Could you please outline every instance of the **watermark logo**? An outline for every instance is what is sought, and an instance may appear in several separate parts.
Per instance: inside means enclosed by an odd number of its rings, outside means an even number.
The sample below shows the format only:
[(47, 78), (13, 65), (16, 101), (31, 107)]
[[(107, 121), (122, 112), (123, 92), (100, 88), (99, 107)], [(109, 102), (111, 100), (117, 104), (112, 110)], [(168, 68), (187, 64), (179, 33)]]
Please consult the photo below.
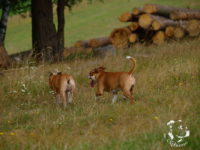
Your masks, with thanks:
[(169, 144), (170, 144), (171, 147), (183, 147), (187, 145), (188, 143), (188, 137), (190, 136), (190, 132), (187, 127), (188, 126), (183, 125), (183, 124), (182, 120), (175, 121), (173, 120), (169, 120), (171, 121), (167, 122), (168, 130), (168, 132), (164, 134), (164, 136)]

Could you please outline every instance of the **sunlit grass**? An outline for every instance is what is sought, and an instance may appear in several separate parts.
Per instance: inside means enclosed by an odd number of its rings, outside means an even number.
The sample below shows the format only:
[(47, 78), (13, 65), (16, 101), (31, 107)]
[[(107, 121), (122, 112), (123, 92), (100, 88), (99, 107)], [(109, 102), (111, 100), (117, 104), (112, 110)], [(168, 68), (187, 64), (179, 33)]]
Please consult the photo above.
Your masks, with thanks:
[[(87, 59), (78, 59), (58, 64), (48, 65), (43, 65), (6, 73), (5, 77), (1, 77), (0, 92), (0, 147), (3, 149), (59, 149), (125, 149), (145, 150), (150, 149), (167, 150), (171, 148), (162, 135), (167, 131), (166, 124), (169, 120), (174, 120), (181, 119), (186, 123), (191, 132), (188, 145), (181, 149), (198, 149), (200, 134), (199, 125), (200, 121), (199, 117), (200, 100), (199, 102), (200, 78), (200, 62), (199, 39), (194, 40), (177, 42), (172, 42), (161, 47), (153, 46), (143, 47), (139, 45), (131, 49), (123, 51), (118, 51), (117, 56), (100, 59), (95, 58)], [(112, 95), (105, 93), (100, 102), (96, 102), (94, 98), (95, 90), (90, 87), (87, 77), (88, 73), (91, 69), (100, 65), (105, 65), (108, 71), (126, 71), (130, 69), (131, 64), (124, 56), (129, 55), (136, 57), (137, 61), (137, 68), (135, 73), (136, 83), (134, 94), (136, 100), (135, 104), (130, 105), (129, 101), (123, 100), (122, 96), (119, 96), (119, 100), (114, 106), (111, 102)], [(77, 83), (77, 90), (75, 96), (74, 105), (69, 105), (65, 110), (61, 107), (54, 104), (54, 99), (51, 91), (48, 85), (48, 71), (53, 71), (57, 69), (73, 75)]]

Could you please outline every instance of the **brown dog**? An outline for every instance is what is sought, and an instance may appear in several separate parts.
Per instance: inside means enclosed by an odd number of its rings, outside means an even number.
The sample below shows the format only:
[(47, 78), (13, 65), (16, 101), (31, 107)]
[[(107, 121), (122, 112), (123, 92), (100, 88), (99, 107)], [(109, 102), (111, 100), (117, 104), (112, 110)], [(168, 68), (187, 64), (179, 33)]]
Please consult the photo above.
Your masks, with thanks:
[(64, 106), (65, 108), (68, 100), (68, 103), (72, 103), (73, 99), (73, 97), (75, 90), (75, 82), (71, 75), (65, 74), (63, 74), (60, 72), (56, 73), (50, 73), (49, 78), (49, 84), (50, 86), (54, 91), (56, 95), (56, 99), (57, 103), (58, 103), (62, 102)]
[(123, 95), (129, 99), (132, 104), (134, 100), (134, 99), (132, 95), (132, 91), (134, 87), (135, 83), (135, 79), (132, 75), (135, 69), (136, 64), (136, 60), (133, 58), (129, 56), (126, 57), (126, 58), (131, 60), (133, 64), (133, 66), (129, 72), (105, 72), (105, 68), (103, 67), (96, 68), (89, 72), (89, 79), (91, 79), (91, 87), (93, 87), (97, 84), (96, 98), (97, 98), (102, 95), (104, 91), (113, 93), (113, 94), (112, 104), (113, 102), (114, 104), (117, 99), (117, 94), (120, 89), (123, 93)]

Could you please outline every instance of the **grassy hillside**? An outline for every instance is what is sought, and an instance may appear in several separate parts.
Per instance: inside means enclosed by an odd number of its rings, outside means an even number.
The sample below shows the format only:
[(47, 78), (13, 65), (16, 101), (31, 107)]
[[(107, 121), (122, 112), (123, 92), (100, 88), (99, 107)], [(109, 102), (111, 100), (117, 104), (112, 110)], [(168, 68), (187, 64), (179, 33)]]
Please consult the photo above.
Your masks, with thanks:
[[(103, 3), (95, 1), (94, 3), (88, 5), (86, 2), (81, 3), (81, 4), (73, 9), (70, 13), (66, 11), (65, 43), (66, 46), (71, 46), (75, 41), (80, 40), (84, 40), (96, 37), (105, 36), (109, 35), (113, 28), (123, 26), (126, 24), (120, 23), (117, 18), (123, 12), (132, 10), (132, 8), (138, 6), (142, 6), (147, 3), (154, 3), (170, 5), (181, 7), (200, 8), (200, 1), (198, 0), (151, 0), (142, 0), (138, 1), (134, 0), (105, 0)], [(9, 53), (15, 53), (21, 51), (27, 50), (31, 48), (31, 18), (23, 19), (18, 16), (14, 16), (9, 19), (7, 36), (6, 37), (6, 47)]]
[[(0, 149), (5, 150), (20, 150), (25, 149), (30, 150), (62, 150), (66, 149), (85, 150), (93, 149), (114, 150), (167, 150), (171, 149), (163, 136), (168, 130), (166, 124), (169, 120), (176, 120), (181, 119), (187, 126), (191, 132), (188, 145), (182, 148), (184, 150), (197, 150), (200, 146), (200, 130), (199, 126), (200, 120), (199, 116), (200, 114), (200, 92), (200, 62), (199, 39), (166, 44), (161, 47), (152, 46), (144, 47), (137, 45), (132, 49), (124, 51), (118, 51), (117, 56), (100, 59), (93, 58), (85, 60), (83, 59), (77, 59), (71, 62), (64, 62), (60, 64), (47, 65), (43, 65), (36, 67), (29, 67), (16, 71), (8, 71), (5, 76), (0, 78)], [(125, 59), (126, 54), (136, 57), (137, 61), (137, 68), (134, 75), (136, 78), (136, 85), (134, 91), (136, 102), (132, 105), (127, 101), (123, 100), (121, 96), (116, 104), (111, 104), (111, 95), (105, 93), (100, 102), (96, 102), (94, 98), (95, 89), (90, 88), (87, 77), (88, 73), (91, 69), (100, 65), (106, 66), (108, 71), (127, 71), (130, 67), (130, 61)], [(61, 106), (56, 106), (53, 102), (53, 96), (48, 84), (48, 71), (52, 71), (56, 69), (72, 74), (77, 82), (77, 91), (75, 96), (74, 105), (69, 106), (64, 110)]]

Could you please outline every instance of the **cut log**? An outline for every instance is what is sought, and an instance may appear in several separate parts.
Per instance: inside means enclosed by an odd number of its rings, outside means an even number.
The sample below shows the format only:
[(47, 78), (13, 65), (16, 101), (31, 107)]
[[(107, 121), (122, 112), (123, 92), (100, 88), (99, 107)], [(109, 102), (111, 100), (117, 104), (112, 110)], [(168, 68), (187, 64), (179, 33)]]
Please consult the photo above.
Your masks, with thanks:
[(170, 18), (174, 20), (185, 20), (196, 19), (200, 19), (200, 10), (188, 10), (186, 11), (174, 11), (170, 13)]
[(174, 32), (175, 28), (174, 26), (169, 26), (165, 28), (165, 33), (166, 37), (169, 37), (170, 38), (174, 36)]
[(163, 29), (167, 26), (176, 26), (177, 24), (178, 23), (174, 21), (169, 19), (158, 19), (160, 20), (156, 19), (158, 20), (154, 20), (152, 24), (153, 31), (154, 30), (158, 30)]
[(138, 35), (135, 33), (131, 33), (133, 34), (130, 34), (129, 38), (129, 42), (132, 43), (133, 43), (137, 42), (138, 38)]
[(174, 37), (177, 39), (182, 39), (185, 35), (186, 34), (185, 29), (184, 29), (181, 27), (175, 27), (174, 32)]
[(163, 43), (164, 43), (164, 42), (166, 38), (165, 33), (162, 31), (157, 31), (152, 38), (153, 43), (157, 45), (159, 45)]
[(141, 8), (134, 8), (132, 12), (134, 14), (132, 15), (138, 16), (136, 15), (140, 15), (144, 13), (144, 10)]
[(124, 28), (119, 28), (115, 29), (111, 32), (110, 37), (112, 44), (117, 48), (128, 48), (129, 46), (129, 37), (131, 33), (130, 29), (126, 27)]
[(151, 26), (154, 20), (159, 20), (163, 18), (163, 17), (153, 15), (149, 14), (142, 14), (144, 15), (140, 15), (139, 18), (139, 24), (142, 28), (146, 29), (150, 29)]
[(89, 44), (91, 48), (95, 48), (108, 45), (111, 44), (111, 40), (107, 37), (103, 37), (99, 38), (91, 39), (89, 42)]
[(179, 10), (185, 11), (190, 9), (183, 8), (179, 8), (171, 6), (162, 5), (154, 4), (146, 4), (144, 7), (144, 11), (147, 13), (153, 14), (157, 14), (161, 16), (169, 17), (171, 12), (174, 11), (181, 11)]
[(85, 54), (92, 53), (92, 48), (87, 48), (81, 49), (83, 48), (70, 47), (66, 47), (65, 49), (64, 47), (63, 56), (66, 57), (72, 54), (77, 54), (84, 53)]
[(103, 46), (96, 48), (93, 49), (93, 55), (97, 57), (102, 57), (111, 56), (115, 56), (116, 54), (116, 48), (112, 45), (105, 45), (107, 46)]
[(200, 21), (196, 20), (190, 20), (187, 24), (186, 30), (188, 31), (189, 35), (189, 36), (194, 37), (199, 35), (200, 33)]
[(138, 16), (134, 16), (131, 12), (127, 12), (123, 13), (119, 18), (119, 21), (122, 22), (136, 21), (138, 20)]
[(168, 26), (182, 26), (180, 27), (185, 26), (186, 26), (186, 22), (184, 21), (175, 21), (168, 19), (167, 19), (163, 17), (159, 17), (161, 18), (157, 18), (153, 21), (152, 25), (152, 29), (155, 30), (159, 30), (164, 29)]
[(75, 48), (83, 48), (81, 49), (85, 48), (89, 48), (89, 40), (78, 40), (80, 41), (76, 41), (74, 45)]
[(137, 30), (139, 27), (139, 26), (138, 22), (132, 22), (129, 26), (130, 30), (133, 31)]

